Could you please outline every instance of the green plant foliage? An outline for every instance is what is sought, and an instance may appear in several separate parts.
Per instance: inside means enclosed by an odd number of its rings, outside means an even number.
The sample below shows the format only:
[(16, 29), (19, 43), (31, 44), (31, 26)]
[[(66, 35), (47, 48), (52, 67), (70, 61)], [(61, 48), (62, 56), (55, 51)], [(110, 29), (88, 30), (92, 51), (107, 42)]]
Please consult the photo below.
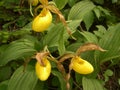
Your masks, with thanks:
[(120, 77), (118, 80), (119, 86), (120, 84)]
[(101, 15), (101, 12), (98, 7), (95, 7), (93, 10), (97, 18), (99, 19)]
[(109, 69), (107, 69), (104, 74), (105, 80), (105, 82), (109, 80), (109, 77), (113, 75), (113, 71)]
[(12, 73), (12, 70), (10, 66), (5, 66), (7, 67), (1, 67), (0, 70), (0, 81), (3, 81), (10, 78)]
[(76, 2), (78, 0), (68, 0), (68, 4), (72, 7)]
[[(46, 45), (49, 47), (56, 47), (57, 46), (60, 54), (63, 54), (65, 50), (64, 41), (63, 34), (64, 36), (64, 30), (65, 30), (63, 25), (61, 24), (57, 24), (59, 25), (54, 26), (45, 36), (43, 40), (43, 46), (47, 46)], [(59, 35), (56, 34), (60, 33), (59, 34)], [(62, 48), (62, 49), (61, 50), (61, 48)]]
[(84, 22), (87, 29), (88, 31), (89, 29), (93, 23), (94, 21), (94, 15), (93, 11), (91, 11), (86, 14), (85, 15), (83, 19)]
[[(69, 90), (116, 90), (120, 89), (120, 71), (119, 73), (120, 68), (119, 63), (120, 65), (120, 41), (119, 43), (120, 37), (120, 10), (119, 12), (120, 6), (120, 0), (48, 0), (49, 3), (47, 5), (47, 0), (39, 0), (43, 4), (40, 3), (36, 6), (30, 6), (27, 0), (1, 0), (0, 3), (0, 90)], [(42, 32), (36, 32), (32, 30), (32, 22), (35, 17), (40, 13), (43, 8), (47, 8), (51, 12), (52, 16), (52, 24), (48, 27), (46, 31)], [(76, 57), (74, 56), (78, 56), (83, 59), (89, 62), (94, 67), (94, 71), (90, 74), (84, 75), (77, 73), (72, 69), (72, 65), (71, 58)], [(51, 67), (51, 73), (49, 77), (46, 81), (40, 81), (37, 77), (35, 73), (35, 65), (36, 59), (41, 65), (45, 66), (45, 63), (42, 61), (44, 57), (50, 61)], [(100, 47), (105, 50), (104, 52), (100, 51)], [(85, 46), (83, 45), (94, 45), (92, 46)], [(44, 14), (42, 17), (44, 18)]]
[(87, 43), (88, 42), (98, 43), (98, 41), (97, 37), (93, 34), (89, 32), (83, 31), (85, 32), (81, 32), (81, 34), (87, 39)]
[(36, 46), (34, 46), (35, 42), (33, 41), (31, 41), (27, 39), (23, 39), (16, 41), (11, 43), (11, 44), (6, 47), (0, 55), (0, 60), (1, 58), (0, 62), (0, 66), (3, 65), (7, 64), (9, 61), (14, 60), (19, 58), (23, 58), (24, 60), (24, 57), (28, 56), (26, 57), (33, 55), (36, 51), (34, 47)]
[(82, 20), (85, 24), (87, 30), (89, 30), (89, 29), (93, 23), (94, 21), (94, 15), (93, 11), (95, 7), (95, 6), (92, 2), (88, 1), (81, 1), (79, 2), (72, 7), (68, 16), (68, 20)]
[(117, 3), (119, 1), (117, 0), (112, 0), (112, 3)]
[(90, 11), (93, 10), (93, 9), (95, 6), (92, 2), (88, 1), (81, 1), (79, 2), (72, 7), (68, 16), (68, 20), (72, 20), (83, 19), (85, 14), (86, 14)]
[[(46, 45), (49, 47), (58, 47), (58, 48), (60, 55), (63, 54), (64, 54), (65, 50), (64, 42), (69, 38), (69, 36), (66, 30), (65, 29), (65, 28), (62, 23), (58, 23), (60, 24), (55, 25), (50, 29), (52, 30), (49, 30), (47, 34), (44, 36), (43, 41), (43, 46), (47, 46)], [(80, 20), (75, 20), (73, 21), (68, 23), (68, 26), (70, 26), (71, 32), (74, 33), (80, 22)]]
[(105, 90), (101, 83), (99, 83), (101, 82), (95, 79), (89, 79), (85, 77), (84, 76), (82, 80), (83, 84), (83, 89), (86, 90)]
[(68, 0), (53, 0), (59, 9), (63, 9), (65, 6), (67, 4)]
[(24, 67), (22, 66), (15, 71), (10, 80), (8, 84), (8, 90), (33, 90), (37, 82), (37, 78), (35, 74), (34, 67), (30, 65), (27, 65), (27, 67), (26, 67), (24, 72), (23, 69), (24, 71)]
[(8, 80), (1, 82), (0, 85), (0, 90), (7, 90), (9, 80)]
[(101, 63), (105, 62), (112, 59), (116, 58), (120, 56), (120, 49), (119, 51), (120, 43), (119, 42), (120, 38), (119, 34), (120, 32), (119, 27), (120, 29), (120, 24), (117, 24), (117, 25), (109, 27), (108, 30), (103, 36), (99, 42), (99, 45), (106, 50), (108, 50), (106, 52), (102, 53), (101, 52), (97, 53), (96, 54), (96, 58), (98, 61), (99, 59)]
[(53, 69), (52, 74), (58, 78), (61, 85), (60, 87), (61, 89), (59, 90), (66, 90), (66, 83), (61, 73), (55, 70), (54, 71)]
[(93, 0), (95, 3), (100, 4), (104, 4), (104, 0)]
[(43, 82), (39, 80), (38, 81), (35, 86), (33, 90), (44, 90), (42, 89), (47, 90), (48, 87), (45, 86), (45, 82)]
[(106, 28), (104, 26), (98, 25), (99, 26), (95, 26), (99, 29), (96, 31), (94, 31), (94, 33), (97, 37), (102, 38), (103, 36), (106, 32)]

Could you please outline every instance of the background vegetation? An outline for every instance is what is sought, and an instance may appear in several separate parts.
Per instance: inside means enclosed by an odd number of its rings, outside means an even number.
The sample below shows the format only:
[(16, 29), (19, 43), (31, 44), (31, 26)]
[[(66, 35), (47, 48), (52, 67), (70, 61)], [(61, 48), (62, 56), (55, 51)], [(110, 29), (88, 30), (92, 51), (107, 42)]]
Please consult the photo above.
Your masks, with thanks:
[[(56, 20), (57, 16), (53, 13), (53, 21), (52, 25), (47, 29), (49, 30), (42, 33), (37, 33), (33, 32), (31, 27), (31, 23), (33, 19), (32, 15), (30, 13), (30, 7), (27, 0), (1, 0), (0, 3), (0, 90), (66, 90), (65, 82), (63, 77), (61, 73), (57, 69), (55, 63), (51, 62), (52, 64), (52, 73), (48, 80), (43, 82), (38, 79), (35, 74), (35, 64), (36, 60), (30, 59), (35, 53), (43, 50), (46, 44), (52, 56), (57, 57), (61, 56), (67, 52), (75, 52), (77, 48), (85, 43), (94, 43), (98, 45), (107, 51), (106, 52), (94, 51), (89, 51), (82, 54), (82, 58), (89, 61), (95, 68), (94, 72), (88, 75), (83, 75), (76, 73), (73, 71), (71, 72), (70, 85), (70, 90), (120, 90), (120, 71), (119, 73), (120, 67), (120, 41), (119, 43), (120, 37), (120, 0), (51, 0), (51, 2), (55, 3), (66, 19), (67, 23), (71, 30), (72, 34), (76, 39), (76, 41), (68, 35), (63, 24)], [(64, 66), (67, 71), (68, 69), (68, 62), (64, 62)], [(35, 7), (32, 7), (33, 13)], [(24, 69), (24, 74), (23, 72)]]

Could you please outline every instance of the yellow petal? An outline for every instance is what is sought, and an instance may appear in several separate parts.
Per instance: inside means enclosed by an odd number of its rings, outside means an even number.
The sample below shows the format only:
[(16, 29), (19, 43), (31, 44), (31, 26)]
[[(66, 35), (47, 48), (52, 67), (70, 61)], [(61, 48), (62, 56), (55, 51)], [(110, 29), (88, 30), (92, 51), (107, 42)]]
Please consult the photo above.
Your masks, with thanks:
[(51, 71), (51, 65), (49, 61), (45, 58), (44, 60), (43, 58), (43, 64), (44, 62), (45, 66), (40, 65), (40, 64), (41, 63), (37, 62), (35, 67), (36, 73), (36, 74), (41, 81), (43, 81), (47, 80), (50, 75)]
[(94, 70), (93, 66), (88, 62), (85, 60), (84, 60), (81, 58), (77, 56), (75, 57), (73, 57), (71, 62), (72, 66), (72, 69), (78, 73), (83, 74), (89, 74), (93, 72)]
[(39, 15), (35, 17), (35, 18), (32, 23), (32, 29), (37, 32), (42, 32), (46, 30), (50, 25), (52, 22), (52, 15), (50, 11), (46, 9), (43, 9)]
[(48, 0), (39, 0), (41, 4), (46, 5), (48, 4)]

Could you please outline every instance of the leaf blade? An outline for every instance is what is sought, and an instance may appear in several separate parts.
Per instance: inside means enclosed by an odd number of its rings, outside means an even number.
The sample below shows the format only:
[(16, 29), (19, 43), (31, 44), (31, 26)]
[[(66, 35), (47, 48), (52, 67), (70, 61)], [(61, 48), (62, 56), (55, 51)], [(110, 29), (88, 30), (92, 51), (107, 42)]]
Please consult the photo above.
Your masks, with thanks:
[(67, 4), (68, 0), (53, 0), (56, 4), (57, 6), (60, 10), (63, 9), (66, 4)]
[(33, 90), (37, 82), (37, 78), (35, 74), (35, 72), (33, 66), (28, 65), (24, 73), (23, 71), (24, 67), (22, 66), (16, 70), (14, 74), (12, 76), (9, 82), (8, 86), (8, 90)]
[(70, 12), (68, 16), (68, 20), (72, 20), (83, 19), (84, 15), (88, 12), (92, 10), (95, 6), (92, 2), (88, 1), (82, 1), (78, 2), (78, 3), (74, 5), (70, 11)]
[(104, 90), (104, 89), (101, 83), (96, 79), (89, 79), (85, 77), (84, 76), (82, 80), (83, 88), (85, 90)]
[(114, 26), (109, 27), (109, 28), (105, 34), (103, 36), (99, 42), (99, 44), (103, 49), (107, 50), (107, 51), (103, 53), (101, 52), (97, 52), (96, 50), (95, 56), (96, 60), (100, 60), (101, 64), (102, 63), (115, 58), (120, 57), (120, 44), (119, 39), (120, 41), (120, 34), (119, 36), (120, 30), (119, 31), (120, 26), (120, 23)]
[(9, 45), (8, 46), (4, 51), (4, 52), (1, 53), (0, 58), (1, 59), (0, 62), (0, 66), (7, 64), (9, 61), (14, 60), (20, 58), (22, 58), (26, 56), (30, 56), (34, 54), (36, 51), (34, 48), (34, 42), (30, 41), (26, 39), (23, 39), (13, 42)]
[(61, 86), (61, 90), (66, 90), (67, 88), (66, 87), (66, 83), (61, 73), (55, 70), (54, 71), (53, 69), (52, 74), (58, 78), (60, 82)]

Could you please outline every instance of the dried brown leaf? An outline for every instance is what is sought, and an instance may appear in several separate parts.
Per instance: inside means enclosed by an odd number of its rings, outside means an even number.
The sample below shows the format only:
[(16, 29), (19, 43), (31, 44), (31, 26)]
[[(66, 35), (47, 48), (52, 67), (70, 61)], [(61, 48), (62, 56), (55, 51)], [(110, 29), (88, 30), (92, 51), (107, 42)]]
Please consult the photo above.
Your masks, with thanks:
[(103, 52), (107, 50), (102, 49), (99, 45), (92, 43), (87, 43), (83, 45), (78, 48), (76, 52), (76, 55), (79, 55), (83, 52), (87, 51), (98, 50)]
[(37, 53), (35, 57), (36, 59), (40, 64), (41, 65), (45, 66), (42, 60), (44, 58), (48, 55), (49, 55), (49, 52), (41, 52)]
[(74, 54), (70, 53), (66, 54), (65, 54), (61, 57), (60, 58), (58, 62), (60, 62), (60, 63), (65, 61), (66, 60), (67, 60), (75, 56)]
[(57, 63), (57, 66), (58, 70), (63, 74), (64, 78), (66, 74), (64, 66), (60, 63)]

